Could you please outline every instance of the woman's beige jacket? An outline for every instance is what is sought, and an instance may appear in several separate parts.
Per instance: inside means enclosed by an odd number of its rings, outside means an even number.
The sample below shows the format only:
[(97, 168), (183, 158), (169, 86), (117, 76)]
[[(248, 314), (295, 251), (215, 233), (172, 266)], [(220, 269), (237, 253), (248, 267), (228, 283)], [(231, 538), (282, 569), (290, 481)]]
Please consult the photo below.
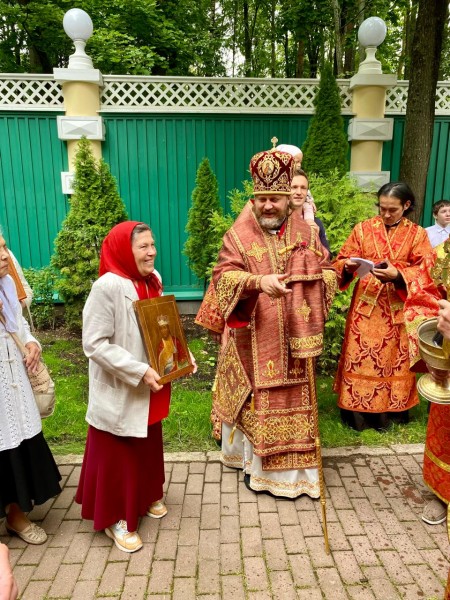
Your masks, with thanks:
[(132, 281), (111, 273), (106, 273), (94, 283), (83, 311), (83, 349), (89, 360), (89, 401), (86, 419), (88, 423), (98, 429), (120, 436), (146, 437), (149, 411), (150, 388), (142, 383), (142, 378), (149, 367), (132, 303), (139, 298)]

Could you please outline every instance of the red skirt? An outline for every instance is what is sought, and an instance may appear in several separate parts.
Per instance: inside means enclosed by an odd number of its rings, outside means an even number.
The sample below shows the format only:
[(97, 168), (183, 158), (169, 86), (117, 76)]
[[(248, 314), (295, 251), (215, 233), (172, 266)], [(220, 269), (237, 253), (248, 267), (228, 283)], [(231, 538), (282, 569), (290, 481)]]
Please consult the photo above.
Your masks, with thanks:
[(148, 438), (122, 437), (89, 426), (81, 473), (75, 501), (82, 505), (82, 518), (94, 521), (94, 530), (102, 530), (123, 519), (127, 521), (128, 530), (133, 532), (137, 529), (139, 517), (145, 515), (151, 503), (161, 499), (163, 495), (164, 473), (164, 466), (162, 432), (162, 423), (158, 422), (148, 427)]

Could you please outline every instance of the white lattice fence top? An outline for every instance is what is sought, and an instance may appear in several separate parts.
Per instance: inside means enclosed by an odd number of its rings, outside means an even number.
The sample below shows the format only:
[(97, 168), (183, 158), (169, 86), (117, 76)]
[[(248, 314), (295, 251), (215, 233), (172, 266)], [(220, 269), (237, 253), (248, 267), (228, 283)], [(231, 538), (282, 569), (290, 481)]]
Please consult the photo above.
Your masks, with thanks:
[(450, 82), (439, 82), (437, 89), (436, 96), (436, 101), (435, 108), (436, 114), (450, 114)]
[[(297, 113), (312, 114), (314, 110), (313, 102), (320, 81), (316, 79), (261, 79), (125, 76), (105, 76), (101, 97), (101, 112), (185, 112), (236, 113)], [(52, 75), (0, 74), (0, 110), (65, 110), (61, 88)], [(408, 92), (408, 81), (399, 81), (386, 92), (386, 114), (405, 114)], [(450, 115), (450, 82), (438, 82), (436, 96), (436, 115)], [(352, 97), (349, 88), (349, 80), (340, 79), (338, 83), (341, 96), (343, 114), (351, 114)]]
[(52, 75), (45, 76), (24, 74), (25, 75), (16, 75), (0, 76), (0, 110), (64, 110), (63, 98), (60, 85), (55, 81)]
[[(395, 113), (402, 114), (406, 113), (406, 108), (408, 96), (408, 91), (409, 81), (398, 81), (396, 85), (386, 91), (386, 114), (390, 114)], [(450, 82), (446, 81), (441, 81), (437, 85), (435, 104), (435, 115), (446, 115), (450, 114)]]
[(391, 88), (386, 90), (386, 104), (385, 113), (406, 113), (406, 108), (408, 93), (408, 81), (401, 81)]
[[(282, 113), (310, 113), (314, 112), (313, 101), (320, 82), (316, 79), (265, 79), (207, 78), (115, 76), (105, 76), (101, 100), (102, 112), (207, 112), (224, 113), (228, 112), (249, 113), (267, 112)], [(350, 113), (351, 99), (348, 80), (338, 80), (344, 113)]]

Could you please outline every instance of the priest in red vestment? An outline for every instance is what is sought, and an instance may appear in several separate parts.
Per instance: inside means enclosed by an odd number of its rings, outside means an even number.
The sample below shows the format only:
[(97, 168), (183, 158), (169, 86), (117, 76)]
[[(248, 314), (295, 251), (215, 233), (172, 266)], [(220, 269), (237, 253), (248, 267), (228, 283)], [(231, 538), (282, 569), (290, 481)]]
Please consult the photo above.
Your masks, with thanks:
[[(450, 537), (450, 532), (448, 516), (448, 507), (450, 503), (450, 406), (444, 405), (432, 404), (430, 410), (425, 448), (423, 471), (424, 480), (428, 487), (433, 491), (436, 496), (424, 509), (422, 519), (432, 525), (441, 523), (447, 519), (447, 531)], [(440, 300), (437, 326), (446, 339), (450, 339), (450, 303), (446, 300)], [(450, 570), (449, 572), (444, 600), (450, 600)], [(435, 249), (440, 257), (439, 247)]]
[(228, 324), (229, 332), (228, 339), (220, 355), (216, 380), (213, 411), (221, 428), (223, 464), (244, 470), (246, 486), (255, 491), (265, 491), (275, 495), (293, 498), (305, 493), (313, 497), (320, 496), (315, 441), (317, 433), (317, 403), (313, 359), (322, 352), (324, 323), (336, 286), (336, 277), (325, 258), (326, 252), (321, 245), (315, 228), (289, 209), (293, 161), (290, 154), (273, 150), (256, 154), (250, 164), (254, 187), (254, 199), (246, 205), (234, 224), (225, 235), (212, 283), (196, 318), (196, 322), (220, 334)]
[(405, 217), (414, 208), (414, 196), (408, 185), (399, 181), (386, 184), (378, 191), (379, 215), (357, 224), (333, 263), (340, 277), (339, 289), (346, 289), (358, 273), (360, 258), (372, 261), (375, 265), (372, 270), (358, 280), (355, 287), (347, 320), (344, 343), (335, 381), (335, 390), (339, 395), (338, 402), (344, 422), (359, 430), (372, 427), (383, 431), (393, 419), (405, 423), (408, 418), (408, 410), (418, 403), (415, 374), (411, 368), (419, 361), (417, 327), (422, 321), (436, 315), (439, 293), (428, 273), (422, 266), (429, 258), (432, 250), (425, 230)]
[[(450, 406), (431, 403), (430, 407), (423, 465), (423, 474), (425, 483), (433, 492), (435, 496), (423, 509), (422, 520), (431, 525), (437, 525), (447, 520), (448, 507), (450, 503)], [(441, 300), (438, 321), (438, 327), (446, 337), (450, 338), (450, 330), (447, 319), (450, 315), (449, 309), (450, 305), (446, 300)], [(445, 258), (450, 249), (449, 240), (434, 248), (432, 260)], [(439, 289), (446, 295), (444, 287)]]

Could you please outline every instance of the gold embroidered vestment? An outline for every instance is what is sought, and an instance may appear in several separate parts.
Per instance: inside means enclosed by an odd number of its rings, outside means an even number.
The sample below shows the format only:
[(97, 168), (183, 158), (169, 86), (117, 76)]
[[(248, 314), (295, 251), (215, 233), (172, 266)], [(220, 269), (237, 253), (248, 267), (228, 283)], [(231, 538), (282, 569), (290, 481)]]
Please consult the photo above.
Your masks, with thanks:
[[(324, 322), (336, 288), (336, 276), (322, 257), (322, 249), (315, 230), (295, 213), (289, 215), (283, 235), (273, 235), (260, 228), (249, 203), (224, 237), (223, 246), (213, 276), (213, 283), (197, 316), (197, 322), (211, 329), (210, 323), (214, 322), (216, 332), (218, 311), (231, 328), (231, 339), (220, 357), (214, 403), (214, 410), (220, 419), (241, 429), (252, 443), (255, 454), (261, 456), (265, 470), (280, 470), (317, 466), (315, 455), (315, 423), (312, 409), (315, 402), (314, 359), (322, 351)], [(262, 276), (272, 273), (283, 273), (287, 275), (286, 283), (293, 292), (279, 299), (272, 299), (259, 290)]]

